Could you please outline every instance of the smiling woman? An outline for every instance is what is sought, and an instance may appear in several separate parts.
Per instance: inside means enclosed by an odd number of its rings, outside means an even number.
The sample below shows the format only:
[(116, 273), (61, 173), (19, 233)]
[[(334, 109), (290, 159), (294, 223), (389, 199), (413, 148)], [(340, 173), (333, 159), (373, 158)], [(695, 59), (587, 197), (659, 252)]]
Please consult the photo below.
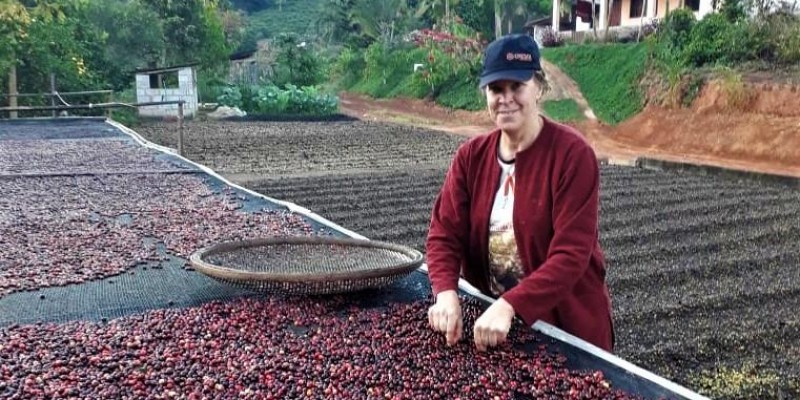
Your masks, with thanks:
[(463, 316), (456, 290), (460, 276), (486, 294), (499, 299), (474, 322), (473, 334), (476, 347), (482, 351), (505, 342), (515, 314), (530, 326), (537, 320), (547, 321), (610, 352), (613, 346), (610, 298), (605, 279), (605, 264), (598, 240), (599, 168), (594, 152), (579, 132), (541, 116), (539, 103), (547, 86), (541, 67), (538, 46), (528, 35), (509, 35), (498, 39), (486, 48), (480, 84), (486, 96), (488, 112), (497, 129), (468, 141), (458, 149), (433, 208), (431, 223), (426, 246), (430, 278), (436, 302), (428, 311), (429, 326), (445, 335), (449, 345), (454, 344), (462, 338)]

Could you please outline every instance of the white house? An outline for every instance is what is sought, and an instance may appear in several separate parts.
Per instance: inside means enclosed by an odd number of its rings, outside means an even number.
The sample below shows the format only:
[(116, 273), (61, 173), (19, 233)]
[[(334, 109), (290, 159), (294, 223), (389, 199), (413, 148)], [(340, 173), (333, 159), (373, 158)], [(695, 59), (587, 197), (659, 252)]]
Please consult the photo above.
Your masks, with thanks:
[[(195, 64), (159, 68), (135, 70), (137, 103), (170, 101), (184, 101), (184, 116), (194, 116), (198, 108), (198, 101), (197, 78)], [(139, 115), (149, 117), (165, 117), (178, 115), (178, 104), (163, 105), (139, 107)]]
[[(611, 28), (638, 27), (643, 16), (645, 23), (665, 17), (668, 10), (675, 10), (682, 6), (693, 10), (697, 19), (701, 19), (707, 14), (713, 11), (712, 0), (611, 0), (610, 11), (605, 0), (595, 0), (595, 10), (598, 20), (598, 30), (605, 30), (607, 17)], [(591, 19), (592, 1), (580, 0), (571, 0), (572, 4), (571, 11), (562, 16), (561, 2), (557, 0), (553, 2), (552, 25), (553, 29), (560, 32), (569, 31), (584, 31), (591, 30)]]

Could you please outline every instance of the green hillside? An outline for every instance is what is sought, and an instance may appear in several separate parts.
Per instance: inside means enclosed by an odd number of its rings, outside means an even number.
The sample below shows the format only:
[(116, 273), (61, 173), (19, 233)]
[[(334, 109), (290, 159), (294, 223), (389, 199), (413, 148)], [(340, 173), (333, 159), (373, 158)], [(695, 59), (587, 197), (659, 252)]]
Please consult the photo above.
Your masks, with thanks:
[(577, 82), (582, 92), (599, 119), (607, 123), (616, 124), (638, 113), (643, 108), (643, 100), (639, 82), (645, 71), (648, 54), (645, 42), (635, 44), (596, 44), (543, 49), (542, 53), (544, 58), (554, 63)]
[(247, 15), (246, 37), (242, 46), (244, 48), (252, 48), (257, 40), (269, 37), (274, 37), (282, 33), (293, 33), (301, 35), (313, 34), (314, 24), (322, 2), (318, 0), (285, 0), (280, 7), (277, 1), (273, 1), (265, 8)]

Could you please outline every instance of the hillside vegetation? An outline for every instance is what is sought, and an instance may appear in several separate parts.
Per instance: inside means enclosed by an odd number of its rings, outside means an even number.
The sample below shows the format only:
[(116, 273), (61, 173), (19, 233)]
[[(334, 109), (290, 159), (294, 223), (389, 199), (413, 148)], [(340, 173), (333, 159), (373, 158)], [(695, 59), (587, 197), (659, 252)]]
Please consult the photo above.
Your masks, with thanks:
[(314, 26), (323, 2), (319, 0), (295, 0), (291, 1), (284, 1), (281, 5), (274, 1), (265, 8), (256, 10), (246, 16), (246, 33), (242, 47), (254, 48), (257, 40), (265, 38), (275, 37), (281, 34), (296, 34), (306, 36), (315, 36)]
[(643, 99), (639, 83), (645, 71), (648, 54), (647, 44), (642, 43), (634, 44), (597, 44), (544, 49), (543, 57), (555, 64), (577, 82), (582, 93), (600, 120), (610, 123), (616, 124), (634, 115), (642, 109)]

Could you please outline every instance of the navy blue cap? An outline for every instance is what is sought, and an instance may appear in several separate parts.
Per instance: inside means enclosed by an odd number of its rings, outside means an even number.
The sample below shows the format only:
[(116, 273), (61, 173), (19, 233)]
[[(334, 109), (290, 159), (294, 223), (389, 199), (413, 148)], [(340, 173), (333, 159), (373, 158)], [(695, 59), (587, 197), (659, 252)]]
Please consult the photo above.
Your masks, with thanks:
[(541, 71), (539, 47), (530, 35), (522, 34), (513, 34), (501, 37), (489, 44), (484, 53), (483, 71), (480, 76), (480, 85), (481, 89), (492, 82), (499, 80), (528, 81), (536, 71)]

